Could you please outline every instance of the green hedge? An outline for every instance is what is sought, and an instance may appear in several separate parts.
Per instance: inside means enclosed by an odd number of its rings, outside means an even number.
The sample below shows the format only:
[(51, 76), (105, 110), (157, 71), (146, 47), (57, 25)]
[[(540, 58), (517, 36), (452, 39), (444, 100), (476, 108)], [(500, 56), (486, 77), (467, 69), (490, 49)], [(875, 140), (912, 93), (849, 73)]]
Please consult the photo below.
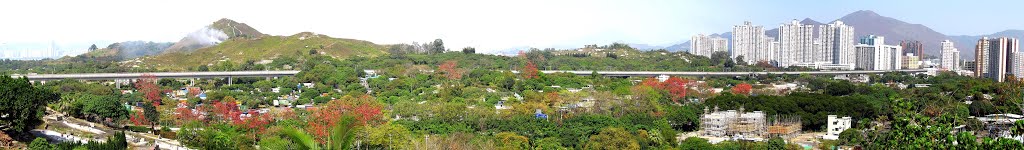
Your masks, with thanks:
[(136, 132), (140, 132), (147, 133), (151, 131), (152, 130), (148, 127), (142, 126), (126, 126), (126, 129), (130, 131)]

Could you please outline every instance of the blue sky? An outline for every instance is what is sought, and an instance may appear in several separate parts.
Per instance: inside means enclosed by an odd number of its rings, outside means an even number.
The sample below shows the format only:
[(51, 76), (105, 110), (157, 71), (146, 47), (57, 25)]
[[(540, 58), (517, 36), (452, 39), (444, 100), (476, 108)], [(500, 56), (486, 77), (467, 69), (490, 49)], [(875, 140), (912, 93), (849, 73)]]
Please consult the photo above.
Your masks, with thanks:
[(882, 15), (913, 23), (923, 24), (946, 35), (971, 35), (988, 34), (1009, 29), (1024, 29), (1022, 1), (965, 1), (879, 0), (840, 1), (812, 0), (576, 0), (555, 1), (545, 0), (497, 1), (458, 0), (423, 1), (413, 0), (349, 1), (311, 1), (299, 0), (277, 1), (227, 1), (183, 0), (171, 2), (144, 0), (89, 1), (54, 0), (33, 1), (4, 1), (0, 2), (0, 32), (0, 52), (34, 46), (45, 48), (52, 41), (63, 47), (82, 49), (92, 43), (103, 46), (113, 42), (133, 40), (172, 42), (220, 18), (228, 18), (248, 24), (265, 33), (276, 35), (289, 35), (305, 31), (311, 31), (335, 37), (360, 39), (382, 44), (424, 42), (441, 37), (449, 47), (454, 49), (470, 46), (484, 52), (519, 47), (578, 47), (585, 44), (605, 44), (617, 41), (665, 46), (687, 40), (696, 33), (718, 33), (730, 31), (732, 26), (748, 20), (771, 29), (791, 19), (811, 18), (821, 22), (828, 22), (858, 10), (872, 10)]

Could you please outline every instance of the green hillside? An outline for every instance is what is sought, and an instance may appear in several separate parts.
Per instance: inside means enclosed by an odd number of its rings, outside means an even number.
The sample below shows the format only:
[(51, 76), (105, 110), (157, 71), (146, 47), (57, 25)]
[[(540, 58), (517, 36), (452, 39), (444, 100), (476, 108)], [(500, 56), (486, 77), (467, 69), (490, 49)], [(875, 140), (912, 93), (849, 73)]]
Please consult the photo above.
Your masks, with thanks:
[(229, 61), (236, 64), (244, 63), (249, 60), (258, 62), (264, 60), (271, 60), (278, 57), (284, 56), (303, 59), (302, 58), (311, 56), (311, 51), (318, 55), (326, 55), (338, 58), (346, 58), (352, 56), (363, 56), (367, 57), (378, 56), (386, 54), (384, 46), (379, 45), (366, 41), (350, 39), (334, 38), (323, 35), (308, 32), (304, 32), (290, 36), (266, 36), (259, 38), (233, 38), (211, 47), (199, 49), (193, 52), (172, 52), (152, 57), (145, 57), (140, 59), (141, 64), (128, 64), (152, 68), (157, 70), (180, 71), (190, 68), (194, 68), (201, 65), (213, 65), (223, 61)]
[(137, 41), (125, 41), (111, 44), (105, 47), (92, 51), (82, 54), (87, 57), (110, 57), (115, 58), (118, 60), (135, 58), (145, 56), (150, 56), (159, 54), (169, 47), (175, 43), (163, 42)]

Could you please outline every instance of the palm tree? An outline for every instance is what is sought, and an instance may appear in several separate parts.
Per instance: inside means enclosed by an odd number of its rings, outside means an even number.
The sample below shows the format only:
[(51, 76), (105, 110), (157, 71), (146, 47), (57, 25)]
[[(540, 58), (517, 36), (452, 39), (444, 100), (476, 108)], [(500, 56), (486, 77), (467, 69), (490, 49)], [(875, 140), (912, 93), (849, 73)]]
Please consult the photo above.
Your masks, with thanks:
[(292, 128), (284, 130), (285, 135), (293, 141), (297, 143), (298, 149), (303, 150), (347, 150), (351, 149), (351, 145), (354, 140), (355, 117), (351, 116), (343, 116), (339, 122), (333, 126), (327, 139), (322, 148), (316, 140), (314, 140), (313, 136), (305, 132)]

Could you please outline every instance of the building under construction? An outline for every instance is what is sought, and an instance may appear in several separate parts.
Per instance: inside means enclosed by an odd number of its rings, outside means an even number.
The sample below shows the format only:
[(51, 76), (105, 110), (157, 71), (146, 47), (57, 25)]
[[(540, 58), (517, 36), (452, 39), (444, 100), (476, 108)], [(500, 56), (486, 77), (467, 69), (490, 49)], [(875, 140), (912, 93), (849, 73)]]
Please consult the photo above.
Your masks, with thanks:
[(795, 115), (789, 116), (780, 116), (776, 115), (769, 121), (768, 126), (768, 137), (781, 137), (786, 139), (796, 137), (801, 131), (802, 125), (800, 116)]
[(702, 135), (716, 137), (730, 137), (738, 139), (744, 139), (759, 140), (768, 137), (773, 137), (777, 136), (786, 137), (791, 137), (799, 134), (801, 126), (799, 117), (782, 117), (776, 116), (770, 121), (766, 120), (766, 114), (760, 111), (746, 112), (742, 107), (738, 110), (733, 110), (719, 111), (719, 108), (716, 106), (713, 111), (705, 107), (704, 113), (701, 119), (701, 123)]

